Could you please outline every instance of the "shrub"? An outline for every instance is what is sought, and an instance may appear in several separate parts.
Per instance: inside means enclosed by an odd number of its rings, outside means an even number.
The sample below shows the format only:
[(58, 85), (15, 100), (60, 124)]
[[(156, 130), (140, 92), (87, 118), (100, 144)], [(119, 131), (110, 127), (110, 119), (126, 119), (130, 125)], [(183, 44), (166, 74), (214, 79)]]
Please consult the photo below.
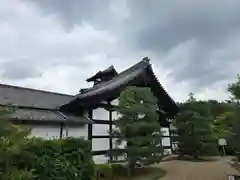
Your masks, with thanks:
[(94, 178), (94, 165), (93, 161), (89, 142), (82, 139), (70, 138), (59, 140), (45, 140), (37, 138), (33, 138), (26, 143), (26, 150), (32, 152), (35, 156), (33, 161), (29, 163), (29, 168), (34, 169), (35, 179), (38, 180), (69, 180), (67, 179), (76, 180), (90, 180)]
[(113, 176), (113, 172), (111, 164), (96, 164), (95, 167), (97, 174), (98, 177), (107, 178), (111, 178)]
[(122, 166), (124, 165), (118, 164), (112, 164), (111, 167), (112, 167), (112, 171), (114, 175), (121, 175), (119, 176), (124, 175), (126, 174), (126, 167)]

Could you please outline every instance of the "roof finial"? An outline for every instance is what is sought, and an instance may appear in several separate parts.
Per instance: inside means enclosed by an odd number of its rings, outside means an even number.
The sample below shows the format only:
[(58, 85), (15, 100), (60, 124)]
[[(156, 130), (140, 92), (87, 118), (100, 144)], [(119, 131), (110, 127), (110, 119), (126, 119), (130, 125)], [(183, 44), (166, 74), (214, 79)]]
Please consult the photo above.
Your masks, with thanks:
[(144, 61), (145, 63), (149, 63), (150, 59), (147, 57), (145, 57), (141, 60)]

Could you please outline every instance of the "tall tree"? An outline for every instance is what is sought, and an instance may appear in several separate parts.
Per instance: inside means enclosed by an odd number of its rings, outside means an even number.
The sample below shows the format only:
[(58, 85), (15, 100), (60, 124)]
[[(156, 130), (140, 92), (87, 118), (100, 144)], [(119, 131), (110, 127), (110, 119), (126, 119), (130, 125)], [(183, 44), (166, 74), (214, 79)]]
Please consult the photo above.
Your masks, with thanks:
[(237, 80), (236, 82), (231, 84), (228, 86), (228, 90), (232, 96), (232, 100), (238, 104), (239, 106), (240, 104), (240, 75), (237, 75)]
[(181, 105), (181, 111), (178, 117), (176, 118), (175, 125), (178, 131), (179, 136), (177, 138), (179, 151), (180, 155), (189, 155), (195, 158), (199, 158), (199, 156), (207, 154), (216, 153), (216, 140), (214, 137), (212, 122), (213, 122), (213, 117), (212, 117), (208, 107), (202, 102), (197, 102), (192, 93), (191, 93), (187, 101)]
[(228, 86), (228, 90), (230, 93), (232, 97), (232, 104), (236, 107), (234, 112), (232, 112), (228, 118), (230, 118), (232, 123), (232, 131), (233, 135), (231, 141), (230, 141), (232, 145), (235, 149), (235, 151), (240, 152), (240, 146), (239, 142), (240, 138), (240, 75), (237, 76), (237, 80), (236, 82), (231, 84)]
[(155, 112), (158, 108), (157, 104), (157, 100), (154, 96), (150, 89), (145, 87), (129, 87), (124, 91), (122, 92), (119, 99), (119, 104), (117, 110), (121, 117), (116, 121), (116, 128), (113, 133), (115, 136), (121, 137), (118, 142), (126, 141), (127, 160), (129, 167), (129, 172), (133, 173), (134, 168), (137, 161), (153, 163), (157, 161), (161, 158), (162, 154), (160, 126), (158, 122), (158, 114)]

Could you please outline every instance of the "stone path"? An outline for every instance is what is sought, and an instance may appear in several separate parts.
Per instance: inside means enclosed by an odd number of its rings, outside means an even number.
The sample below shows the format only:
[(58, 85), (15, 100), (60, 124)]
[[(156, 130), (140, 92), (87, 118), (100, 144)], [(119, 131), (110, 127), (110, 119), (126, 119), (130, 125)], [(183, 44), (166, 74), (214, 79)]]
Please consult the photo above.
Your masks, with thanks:
[(174, 160), (162, 162), (156, 166), (161, 168), (167, 170), (167, 175), (159, 180), (227, 180), (227, 175), (232, 174), (236, 175), (240, 175), (240, 173), (229, 165), (228, 160), (229, 162), (229, 158), (217, 158), (217, 160), (215, 161), (195, 162), (178, 160)]

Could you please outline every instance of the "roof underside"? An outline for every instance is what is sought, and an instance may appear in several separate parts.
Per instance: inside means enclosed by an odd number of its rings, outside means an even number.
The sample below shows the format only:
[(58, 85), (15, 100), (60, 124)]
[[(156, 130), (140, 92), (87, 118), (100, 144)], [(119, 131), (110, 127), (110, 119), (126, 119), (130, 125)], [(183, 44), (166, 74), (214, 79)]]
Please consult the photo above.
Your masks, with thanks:
[(78, 94), (70, 101), (60, 108), (73, 108), (73, 106), (78, 107), (76, 108), (83, 107), (89, 105), (95, 104), (100, 102), (103, 100), (113, 99), (118, 97), (120, 93), (125, 87), (130, 86), (146, 86), (150, 87), (152, 91), (159, 100), (158, 106), (166, 112), (166, 117), (171, 117), (175, 116), (178, 111), (178, 107), (176, 104), (167, 93), (158, 81), (153, 72), (148, 60), (145, 59), (126, 70), (121, 73), (109, 81), (100, 83), (96, 85), (91, 88), (89, 88), (84, 92)]

